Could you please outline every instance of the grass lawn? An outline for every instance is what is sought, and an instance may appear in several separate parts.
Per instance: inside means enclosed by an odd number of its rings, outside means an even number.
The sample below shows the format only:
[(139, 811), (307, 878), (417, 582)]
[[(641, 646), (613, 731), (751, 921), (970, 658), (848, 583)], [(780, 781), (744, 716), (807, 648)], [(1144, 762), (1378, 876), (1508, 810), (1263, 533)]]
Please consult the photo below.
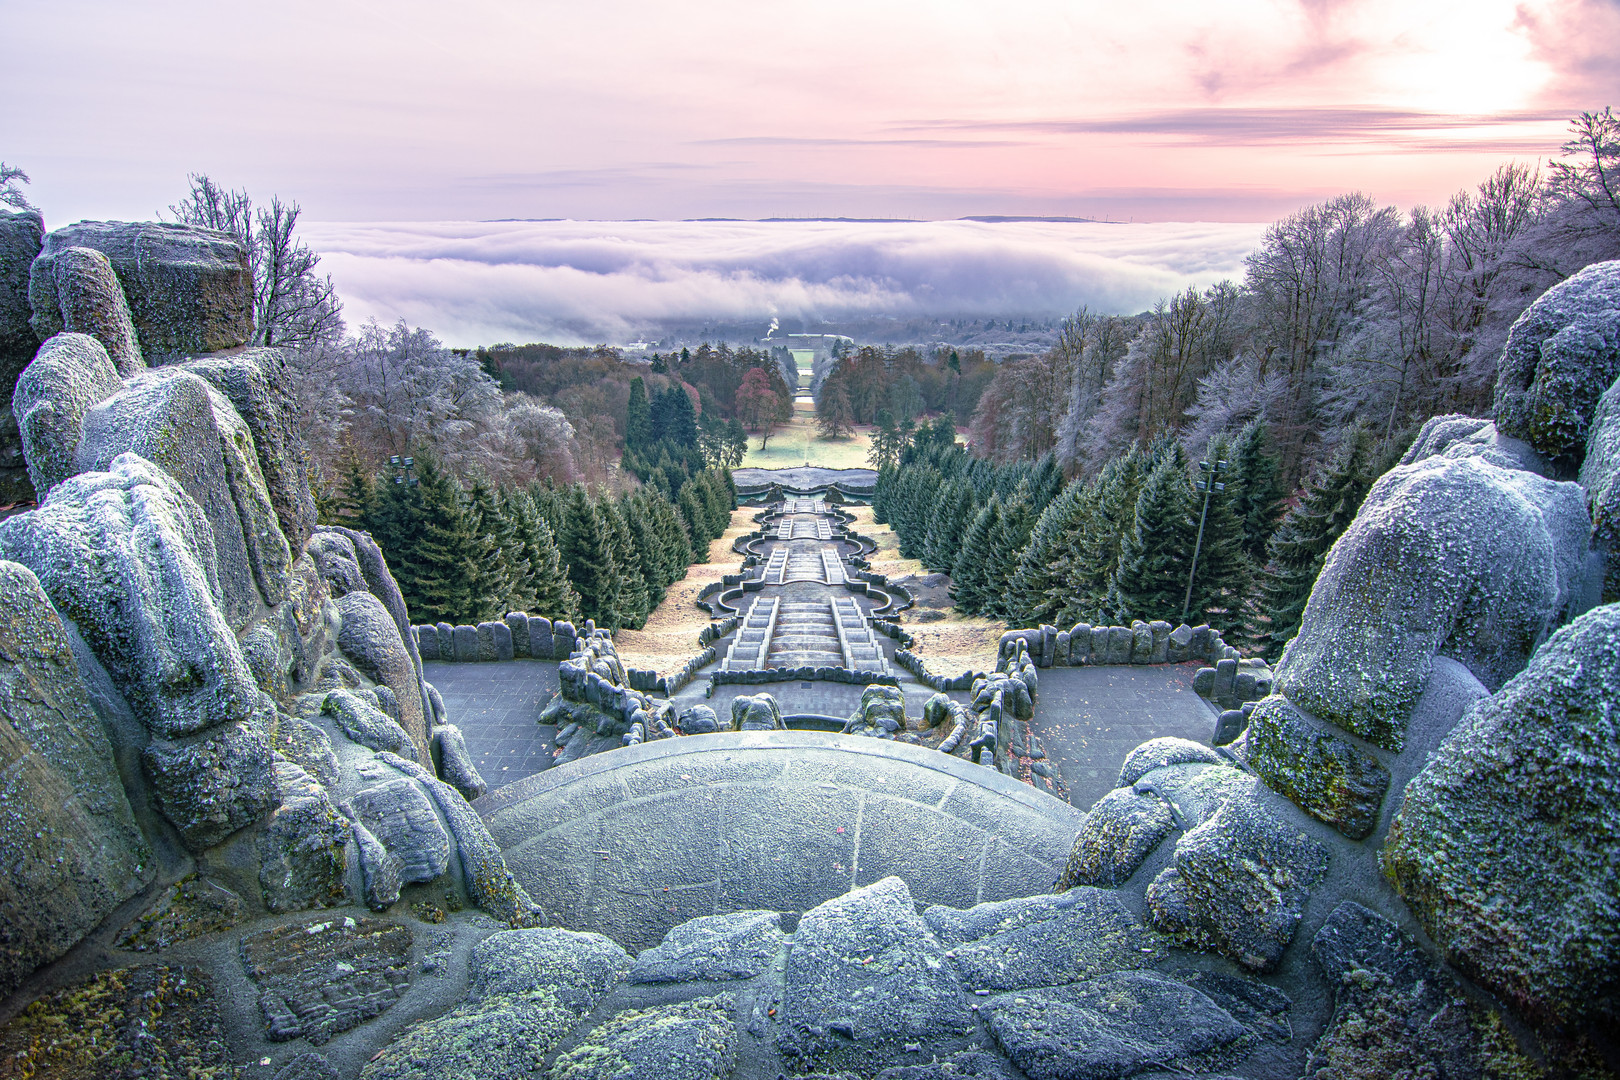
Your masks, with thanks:
[(760, 451), (758, 433), (750, 433), (748, 452), (742, 464), (746, 468), (784, 468), (809, 464), (834, 469), (869, 468), (871, 427), (857, 427), (855, 434), (832, 440), (821, 438), (817, 433), (813, 401), (806, 397), (796, 398), (793, 420), (779, 427), (768, 440), (765, 451)]

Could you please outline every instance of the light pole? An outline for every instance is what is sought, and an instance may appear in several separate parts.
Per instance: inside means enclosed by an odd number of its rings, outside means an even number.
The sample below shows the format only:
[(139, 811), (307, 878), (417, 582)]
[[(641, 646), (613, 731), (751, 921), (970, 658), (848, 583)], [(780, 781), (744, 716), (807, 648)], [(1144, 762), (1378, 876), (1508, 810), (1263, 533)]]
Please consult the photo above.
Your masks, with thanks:
[(403, 457), (396, 455), (389, 459), (390, 467), (398, 472), (393, 481), (397, 485), (408, 487), (418, 486), (419, 481), (410, 474), (414, 464), (414, 458), (409, 456)]
[(1186, 623), (1201, 545), (1210, 499), (1215, 492), (1224, 490), (1224, 483), (1217, 481), (1218, 474), (1228, 467), (1228, 462), (1222, 458), (1212, 462), (1208, 461), (1199, 461), (1201, 475), (1195, 484), (1196, 489), (1204, 494), (1197, 535), (1184, 601), (1181, 622)]

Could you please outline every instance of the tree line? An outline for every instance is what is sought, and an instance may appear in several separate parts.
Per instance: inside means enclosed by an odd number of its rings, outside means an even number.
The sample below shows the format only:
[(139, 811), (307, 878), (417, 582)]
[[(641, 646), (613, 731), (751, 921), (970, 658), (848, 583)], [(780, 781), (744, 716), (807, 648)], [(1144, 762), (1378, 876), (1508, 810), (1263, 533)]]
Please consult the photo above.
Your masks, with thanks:
[(1171, 435), (1200, 457), (1213, 438), (1257, 420), (1265, 426), (1286, 487), (1294, 488), (1335, 455), (1352, 431), (1364, 426), (1381, 446), (1394, 445), (1435, 414), (1485, 412), (1492, 398), (1496, 362), (1512, 322), (1539, 294), (1592, 262), (1620, 257), (1620, 118), (1608, 109), (1575, 118), (1561, 157), (1544, 168), (1506, 163), (1473, 189), (1460, 191), (1439, 207), (1416, 207), (1405, 213), (1356, 192), (1304, 208), (1271, 225), (1247, 262), (1243, 280), (1184, 290), (1136, 316), (1112, 316), (1081, 310), (1063, 324), (1056, 344), (1042, 355), (1004, 361), (979, 399), (967, 433), (975, 453), (1003, 463), (1053, 453), (1068, 474), (1094, 475), (1133, 446)]
[(724, 532), (737, 503), (729, 469), (704, 469), (689, 477), (677, 502), (652, 485), (617, 494), (582, 484), (559, 487), (543, 481), (505, 490), (476, 477), (463, 484), (432, 456), (419, 456), (411, 467), (378, 477), (355, 465), (346, 477), (340, 496), (322, 507), (325, 519), (369, 531), (383, 550), (414, 620), (458, 624), (495, 620), (514, 609), (557, 619), (590, 619), (610, 629), (638, 628), (692, 562), (706, 559), (709, 543)]
[(1001, 464), (973, 455), (957, 442), (948, 420), (920, 424), (894, 462), (881, 468), (873, 502), (875, 519), (889, 523), (900, 540), (900, 554), (951, 575), (951, 594), (959, 610), (1000, 619), (1010, 626), (1130, 623), (1133, 619), (1208, 622), (1233, 641), (1276, 657), (1298, 629), (1303, 607), (1329, 548), (1348, 526), (1374, 480), (1391, 462), (1367, 426), (1355, 427), (1289, 506), (1279, 457), (1263, 424), (1256, 420), (1210, 441), (1205, 468), (1190, 460), (1181, 442), (1172, 436), (1134, 445), (1093, 476), (1065, 480), (1056, 455)]

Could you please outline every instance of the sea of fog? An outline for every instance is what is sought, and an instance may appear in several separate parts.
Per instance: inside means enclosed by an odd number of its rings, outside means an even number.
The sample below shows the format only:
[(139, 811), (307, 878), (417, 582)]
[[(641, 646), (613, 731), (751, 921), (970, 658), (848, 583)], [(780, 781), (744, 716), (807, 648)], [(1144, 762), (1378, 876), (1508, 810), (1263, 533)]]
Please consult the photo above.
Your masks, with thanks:
[(545, 341), (561, 344), (623, 343), (663, 338), (669, 326), (758, 324), (761, 337), (772, 317), (806, 328), (876, 320), (969, 319), (1064, 315), (1082, 305), (1108, 313), (1133, 313), (1182, 288), (1242, 277), (1244, 256), (1260, 241), (1264, 224), (921, 221), (564, 221), (308, 223), (300, 228), (339, 288), (351, 326), (370, 318), (427, 327), (450, 345)]

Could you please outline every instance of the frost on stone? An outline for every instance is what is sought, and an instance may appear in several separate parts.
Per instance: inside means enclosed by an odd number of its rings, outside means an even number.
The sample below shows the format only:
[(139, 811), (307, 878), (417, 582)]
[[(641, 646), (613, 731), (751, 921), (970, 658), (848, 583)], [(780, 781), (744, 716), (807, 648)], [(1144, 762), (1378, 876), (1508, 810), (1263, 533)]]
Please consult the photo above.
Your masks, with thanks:
[(1375, 484), (1352, 525), (1331, 550), (1306, 607), (1300, 633), (1287, 649), (1276, 674), (1276, 689), (1301, 708), (1392, 751), (1403, 748), (1405, 722), (1424, 685), (1436, 653), (1462, 661), (1487, 687), (1495, 688), (1522, 669), (1534, 648), (1557, 627), (1586, 572), (1589, 529), (1584, 495), (1578, 484), (1555, 482), (1526, 471), (1503, 468), (1479, 456), (1456, 458), (1437, 456), (1394, 468)]
[(1620, 376), (1620, 260), (1593, 264), (1545, 292), (1514, 323), (1499, 363), (1495, 395), (1495, 421), (1503, 434), (1523, 439), (1547, 456), (1579, 461), (1600, 395)]

